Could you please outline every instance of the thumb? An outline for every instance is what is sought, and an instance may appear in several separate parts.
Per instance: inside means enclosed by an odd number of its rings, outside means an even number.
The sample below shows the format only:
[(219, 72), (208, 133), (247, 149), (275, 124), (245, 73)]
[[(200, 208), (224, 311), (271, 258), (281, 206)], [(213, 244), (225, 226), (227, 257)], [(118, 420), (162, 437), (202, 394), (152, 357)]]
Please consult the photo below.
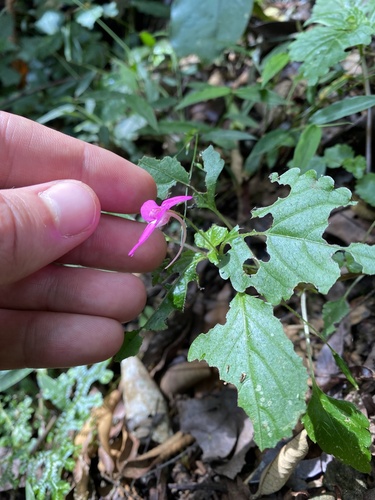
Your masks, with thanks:
[(5, 190), (0, 190), (0, 284), (7, 284), (18, 280), (38, 270), (57, 259), (89, 237), (94, 231), (99, 221), (100, 213), (100, 204), (96, 195), (88, 186), (81, 182), (73, 180), (64, 180), (21, 188)]

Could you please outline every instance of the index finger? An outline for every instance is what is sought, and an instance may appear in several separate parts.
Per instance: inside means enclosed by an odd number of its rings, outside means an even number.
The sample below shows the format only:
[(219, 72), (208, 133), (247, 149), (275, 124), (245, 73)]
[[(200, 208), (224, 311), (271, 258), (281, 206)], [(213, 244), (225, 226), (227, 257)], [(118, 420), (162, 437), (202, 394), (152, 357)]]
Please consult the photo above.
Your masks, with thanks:
[(138, 212), (141, 205), (146, 200), (155, 198), (156, 194), (155, 182), (147, 172), (121, 157), (100, 147), (86, 143), (19, 116), (0, 111), (0, 187), (9, 188), (37, 184), (60, 179), (77, 179), (89, 185), (96, 193), (101, 203), (102, 210), (123, 213), (133, 213)]

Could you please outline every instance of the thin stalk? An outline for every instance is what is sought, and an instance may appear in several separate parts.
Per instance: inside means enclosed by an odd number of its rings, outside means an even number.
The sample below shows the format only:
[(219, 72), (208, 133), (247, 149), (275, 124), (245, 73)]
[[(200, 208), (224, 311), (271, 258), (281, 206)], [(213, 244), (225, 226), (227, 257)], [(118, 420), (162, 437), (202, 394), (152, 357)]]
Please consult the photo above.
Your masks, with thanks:
[[(367, 111), (366, 130), (366, 171), (368, 174), (371, 170), (372, 162), (372, 110), (370, 107)], [(362, 70), (363, 78), (363, 82), (366, 96), (371, 96), (371, 89), (369, 79), (369, 74), (363, 47), (362, 44), (359, 48)]]
[[(123, 40), (105, 23), (99, 18), (94, 21), (114, 40), (125, 53), (129, 57), (131, 52), (130, 50)], [(87, 9), (88, 7), (83, 3), (79, 0), (73, 0), (75, 4), (79, 7), (83, 9)]]
[(224, 223), (230, 231), (231, 230), (233, 229), (233, 225), (229, 222), (227, 218), (223, 215), (215, 208), (216, 209), (212, 208), (211, 207), (211, 211)]
[(362, 243), (365, 243), (367, 239), (371, 233), (375, 226), (375, 220), (370, 226), (365, 235), (363, 239), (362, 238)]
[(303, 319), (303, 326), (305, 335), (306, 343), (306, 350), (308, 359), (309, 369), (310, 375), (312, 380), (315, 381), (313, 366), (312, 353), (310, 337), (310, 330), (308, 320), (307, 308), (306, 299), (306, 293), (304, 290), (301, 295), (301, 315)]
[(364, 277), (364, 275), (359, 275), (348, 288), (344, 295), (344, 297), (346, 300), (351, 291)]

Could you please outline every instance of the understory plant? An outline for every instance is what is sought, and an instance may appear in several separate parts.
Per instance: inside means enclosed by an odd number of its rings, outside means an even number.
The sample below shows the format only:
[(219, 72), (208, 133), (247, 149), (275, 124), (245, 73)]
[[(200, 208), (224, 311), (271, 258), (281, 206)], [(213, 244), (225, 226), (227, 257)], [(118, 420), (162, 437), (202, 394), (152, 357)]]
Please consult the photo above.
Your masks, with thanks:
[[(21, 389), (14, 393), (10, 390), (0, 397), (0, 448), (1, 452), (0, 469), (0, 483), (3, 488), (10, 489), (25, 488), (27, 500), (51, 498), (55, 500), (63, 500), (71, 489), (70, 482), (63, 477), (73, 470), (79, 450), (73, 439), (74, 433), (78, 432), (89, 417), (92, 409), (101, 405), (103, 400), (100, 391), (91, 392), (92, 385), (99, 382), (106, 385), (114, 374), (107, 368), (109, 362), (105, 361), (89, 367), (83, 366), (72, 368), (54, 378), (47, 370), (41, 369), (36, 371), (39, 401), (37, 406), (30, 394), (34, 388), (29, 384), (24, 393)], [(11, 375), (17, 375), (21, 370), (10, 372), (1, 372), (0, 382), (2, 386)], [(27, 375), (20, 372), (20, 379)]]
[[(245, 160), (240, 174), (250, 176), (266, 164), (270, 171), (291, 168), (282, 175), (271, 174), (271, 182), (290, 189), (289, 195), (276, 201), (273, 205), (253, 210), (252, 219), (273, 218), (266, 231), (248, 231), (232, 226), (216, 207), (216, 188), (225, 163), (211, 146), (205, 150), (189, 174), (173, 156), (158, 160), (144, 156), (140, 165), (152, 174), (158, 185), (159, 206), (147, 206), (143, 214), (149, 225), (145, 237), (173, 217), (188, 224), (190, 245), (169, 268), (155, 275), (155, 281), (164, 285), (165, 295), (160, 305), (141, 328), (145, 330), (164, 330), (171, 312), (183, 309), (189, 282), (199, 282), (198, 263), (208, 259), (223, 281), (232, 283), (233, 296), (225, 325), (218, 325), (192, 342), (188, 359), (203, 359), (219, 369), (221, 379), (237, 386), (239, 403), (253, 421), (256, 441), (261, 449), (274, 446), (281, 438), (289, 436), (300, 417), (312, 439), (326, 451), (362, 471), (369, 471), (369, 422), (351, 403), (326, 396), (315, 382), (309, 337), (316, 334), (325, 343), (349, 310), (346, 296), (335, 302), (328, 301), (323, 309), (324, 329), (320, 333), (312, 328), (307, 312), (310, 297), (317, 292), (325, 296), (336, 281), (375, 273), (375, 249), (362, 242), (343, 247), (328, 243), (323, 236), (332, 210), (352, 204), (350, 190), (343, 188), (335, 189), (331, 177), (324, 175), (332, 169), (343, 169), (353, 175), (355, 195), (375, 207), (375, 174), (370, 171), (372, 164), (372, 108), (375, 104), (370, 83), (373, 36), (375, 32), (375, 6), (373, 0), (316, 0), (311, 17), (298, 34), (284, 39), (264, 55), (261, 41), (251, 40), (246, 30), (253, 10), (253, 0), (238, 0), (234, 10), (231, 2), (191, 0), (158, 1), (104, 2), (72, 0), (65, 2), (7, 2), (0, 14), (0, 108), (32, 118), (82, 139), (115, 150), (135, 162), (144, 154), (145, 141), (153, 151), (168, 142), (170, 155), (182, 150), (198, 134), (200, 144), (215, 144), (227, 159), (233, 150), (240, 150)], [(9, 431), (2, 436), (1, 446), (14, 448), (13, 460), (20, 460), (27, 474), (28, 440), (34, 432), (27, 423), (32, 401), (26, 399), (5, 401), (1, 415)], [(307, 369), (299, 358), (273, 310), (280, 305), (290, 307), (290, 298), (300, 300), (300, 313), (294, 311), (304, 326)], [(59, 482), (63, 468), (68, 469), (74, 446), (56, 449), (52, 432), (46, 472), (51, 469), (50, 484), (56, 484), (56, 499), (68, 486)], [(324, 133), (329, 126), (338, 131), (365, 117), (366, 147), (361, 151), (339, 139), (328, 146)], [(223, 104), (225, 110), (213, 123), (192, 118), (191, 107), (216, 100)], [(170, 191), (177, 185), (185, 187), (186, 215), (171, 214)], [(118, 359), (136, 353), (141, 342), (140, 329), (127, 333)], [(199, 228), (195, 208), (211, 211), (218, 222), (205, 231)], [(163, 30), (137, 32), (134, 18), (149, 16)], [(290, 91), (284, 96), (276, 88), (289, 64), (293, 62)], [(336, 362), (356, 390), (357, 385), (343, 359), (332, 349)], [(253, 237), (266, 239), (267, 259), (256, 254)], [(223, 69), (224, 78), (215, 84), (207, 79), (214, 67)], [(232, 86), (239, 68), (249, 73), (249, 79)], [(257, 2), (255, 16), (266, 21), (276, 21), (267, 17)], [(24, 416), (15, 428), (9, 415)], [(199, 56), (200, 62), (184, 59), (193, 53)], [(41, 469), (33, 455), (29, 465)], [(205, 189), (200, 188), (200, 174), (204, 175)], [(259, 107), (265, 108), (264, 118), (260, 118)], [(351, 57), (351, 69), (343, 63)], [(63, 412), (58, 400), (51, 402)], [(67, 421), (61, 429), (72, 430)]]
[[(292, 168), (280, 176), (275, 173), (271, 175), (271, 182), (291, 188), (289, 194), (269, 206), (252, 210), (252, 219), (272, 215), (272, 222), (266, 230), (245, 232), (238, 226), (232, 227), (218, 211), (215, 201), (215, 191), (218, 178), (225, 164), (219, 154), (210, 146), (202, 154), (196, 170), (204, 173), (205, 189), (199, 191), (189, 179), (195, 176), (188, 173), (176, 159), (168, 157), (161, 160), (145, 158), (139, 164), (153, 175), (158, 185), (158, 196), (163, 200), (177, 183), (193, 195), (194, 207), (211, 211), (221, 223), (212, 225), (207, 231), (200, 230), (193, 219), (194, 209), (188, 209), (184, 222), (195, 232), (194, 239), (195, 246), (183, 251), (179, 259), (155, 277), (158, 283), (164, 283), (165, 295), (158, 307), (143, 326), (141, 330), (162, 330), (167, 327), (166, 320), (173, 310), (183, 310), (189, 283), (195, 280), (199, 286), (198, 264), (206, 259), (215, 266), (223, 281), (229, 280), (234, 291), (225, 325), (218, 324), (195, 339), (189, 349), (188, 360), (204, 360), (211, 366), (217, 367), (222, 380), (234, 385), (238, 391), (238, 403), (251, 418), (254, 428), (254, 438), (260, 449), (274, 447), (279, 440), (290, 436), (300, 417), (310, 438), (326, 451), (362, 472), (370, 472), (370, 450), (371, 439), (368, 420), (352, 403), (332, 398), (322, 392), (315, 380), (310, 342), (310, 334), (316, 335), (329, 345), (329, 334), (333, 332), (338, 321), (347, 314), (348, 308), (345, 297), (338, 303), (330, 303), (324, 314), (325, 326), (323, 333), (316, 331), (309, 322), (306, 304), (311, 293), (326, 295), (337, 280), (375, 274), (375, 247), (355, 241), (346, 247), (328, 243), (323, 236), (332, 210), (353, 204), (351, 192), (343, 187), (335, 189), (333, 179), (328, 176), (318, 176), (313, 169), (302, 174), (298, 168)], [(285, 335), (281, 321), (274, 315), (274, 308), (283, 305), (293, 311), (288, 303), (293, 294), (298, 294), (302, 313), (294, 312), (303, 324), (306, 344), (306, 368), (301, 357), (294, 352), (293, 344)], [(126, 334), (123, 347), (118, 355), (118, 359), (135, 353), (141, 341), (139, 329)], [(265, 238), (268, 258), (259, 258), (253, 250), (251, 240), (254, 236)], [(354, 387), (359, 388), (342, 357), (331, 348), (336, 363)], [(311, 381), (311, 394), (307, 407), (308, 377)], [(179, 202), (187, 200), (189, 196), (181, 196)]]

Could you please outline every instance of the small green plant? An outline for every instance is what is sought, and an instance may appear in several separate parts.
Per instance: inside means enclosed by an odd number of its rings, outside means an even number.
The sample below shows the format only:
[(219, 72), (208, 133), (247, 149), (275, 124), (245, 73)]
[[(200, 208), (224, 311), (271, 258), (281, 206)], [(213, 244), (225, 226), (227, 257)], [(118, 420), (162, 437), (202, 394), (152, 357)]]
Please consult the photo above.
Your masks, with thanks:
[[(153, 174), (159, 186), (159, 197), (164, 198), (170, 188), (178, 182), (192, 192), (196, 206), (211, 211), (223, 221), (223, 225), (214, 224), (206, 231), (199, 230), (189, 215), (185, 223), (195, 230), (195, 251), (187, 249), (173, 266), (157, 277), (159, 283), (165, 283), (165, 295), (163, 301), (143, 326), (145, 330), (165, 330), (167, 317), (176, 309), (183, 309), (189, 281), (198, 281), (197, 264), (206, 258), (216, 267), (221, 278), (230, 281), (234, 292), (225, 324), (216, 326), (206, 333), (199, 335), (190, 347), (188, 358), (203, 360), (218, 368), (221, 379), (236, 386), (238, 391), (238, 403), (248, 414), (254, 424), (255, 440), (261, 449), (275, 446), (280, 439), (289, 436), (301, 415), (309, 436), (325, 450), (364, 473), (370, 470), (370, 443), (369, 422), (353, 404), (328, 397), (318, 387), (315, 381), (310, 344), (310, 330), (326, 343), (328, 334), (322, 335), (310, 326), (305, 301), (311, 289), (325, 295), (347, 269), (349, 259), (340, 262), (339, 256), (344, 253), (352, 259), (351, 273), (354, 269), (358, 276), (375, 273), (375, 248), (364, 243), (353, 243), (346, 247), (329, 244), (323, 237), (331, 210), (352, 204), (350, 191), (345, 188), (335, 189), (333, 179), (327, 176), (318, 177), (314, 169), (302, 174), (296, 167), (281, 175), (271, 174), (271, 182), (290, 187), (290, 193), (270, 206), (252, 210), (252, 218), (262, 218), (271, 213), (273, 220), (266, 231), (241, 232), (238, 226), (232, 227), (218, 211), (215, 202), (215, 186), (225, 163), (211, 146), (202, 153), (202, 162), (197, 165), (205, 174), (205, 191), (199, 191), (191, 184), (189, 175), (177, 160), (170, 158), (159, 160), (145, 158), (140, 165)], [(286, 304), (295, 292), (300, 296), (302, 314), (295, 313), (304, 325), (307, 348), (308, 372), (303, 365), (301, 358), (294, 352), (292, 342), (285, 336), (281, 322), (274, 314), (274, 307)], [(253, 236), (266, 236), (266, 246), (269, 257), (267, 261), (257, 258), (248, 241)], [(325, 312), (325, 331), (331, 333), (338, 318), (348, 310), (331, 306), (331, 310)], [(139, 340), (139, 331), (132, 331), (117, 358), (134, 353), (134, 346)], [(342, 358), (332, 350), (336, 363), (356, 388), (356, 383)], [(308, 374), (313, 382), (312, 398), (306, 408), (307, 380)]]
[[(346, 188), (334, 189), (333, 180), (324, 174), (330, 169), (342, 168), (354, 175), (354, 193), (375, 207), (375, 174), (371, 172), (371, 109), (375, 104), (369, 81), (368, 55), (375, 30), (374, 1), (352, 0), (317, 0), (304, 30), (263, 57), (256, 47), (235, 43), (246, 28), (253, 6), (252, 0), (237, 0), (235, 11), (227, 1), (174, 0), (170, 9), (158, 1), (104, 2), (72, 0), (61, 4), (36, 1), (30, 3), (10, 1), (0, 14), (0, 46), (3, 56), (0, 62), (0, 107), (48, 124), (84, 140), (117, 150), (135, 162), (146, 153), (137, 139), (152, 141), (151, 151), (167, 137), (172, 145), (170, 155), (185, 150), (194, 137), (199, 136), (199, 143), (219, 145), (224, 157), (242, 141), (246, 141), (245, 175), (251, 176), (265, 163), (270, 170), (290, 168), (284, 175), (272, 174), (271, 182), (290, 187), (290, 194), (271, 205), (253, 211), (252, 218), (273, 217), (272, 225), (264, 232), (243, 232), (238, 226), (232, 227), (217, 208), (215, 194), (224, 162), (212, 147), (205, 150), (190, 175), (176, 159), (168, 156), (161, 160), (145, 157), (139, 163), (156, 178), (159, 200), (165, 200), (177, 182), (194, 196), (195, 207), (211, 211), (219, 222), (203, 232), (189, 214), (185, 223), (196, 233), (194, 242), (169, 269), (155, 274), (154, 279), (165, 286), (164, 300), (141, 328), (162, 331), (171, 312), (183, 309), (189, 282), (198, 281), (197, 265), (206, 258), (217, 270), (220, 277), (231, 282), (234, 294), (225, 325), (218, 325), (193, 341), (188, 359), (203, 359), (218, 368), (222, 379), (238, 387), (239, 401), (254, 422), (256, 440), (261, 448), (272, 446), (282, 437), (289, 436), (300, 415), (310, 437), (324, 449), (362, 471), (369, 471), (369, 424), (353, 405), (324, 396), (314, 379), (309, 343), (311, 332), (327, 342), (337, 323), (349, 312), (346, 296), (334, 302), (327, 302), (323, 309), (324, 329), (319, 334), (309, 324), (305, 303), (311, 292), (325, 295), (344, 272), (358, 277), (375, 272), (374, 248), (359, 242), (344, 248), (330, 244), (322, 238), (331, 210), (351, 204), (351, 193)], [(7, 480), (18, 484), (21, 477), (31, 476), (26, 486), (39, 498), (48, 493), (59, 499), (69, 488), (61, 478), (61, 470), (71, 468), (74, 445), (67, 443), (61, 448), (59, 439), (78, 426), (93, 403), (85, 387), (80, 397), (73, 386), (85, 375), (94, 382), (94, 372), (69, 371), (55, 382), (42, 372), (37, 376), (44, 399), (50, 399), (60, 413), (46, 450), (33, 450), (37, 430), (33, 426), (33, 414), (38, 416), (28, 396), (5, 397), (0, 416), (5, 431), (0, 446), (14, 450), (8, 465), (17, 459), (21, 465), (16, 478), (7, 467)], [(308, 371), (302, 365), (273, 310), (280, 304), (289, 308), (288, 300), (298, 294), (307, 345)], [(367, 112), (365, 155), (344, 143), (326, 147), (323, 141), (326, 127), (344, 125), (350, 116)], [(229, 49), (236, 57), (237, 70), (242, 58), (251, 59), (257, 74), (233, 88), (231, 78), (217, 85), (206, 83), (207, 63), (220, 67)], [(224, 102), (225, 111), (215, 124), (191, 119), (188, 112), (195, 104), (218, 99)], [(165, 29), (152, 33), (146, 30), (137, 33), (131, 19), (140, 12), (165, 21)], [(291, 61), (301, 64), (287, 96), (280, 96), (275, 86), (282, 71)], [(127, 333), (118, 359), (136, 353), (141, 342), (140, 329)], [(283, 114), (282, 124), (259, 123), (255, 105)], [(260, 260), (253, 252), (251, 236), (266, 238), (269, 261)], [(358, 55), (358, 72), (347, 72), (342, 62), (350, 55)], [(342, 359), (333, 351), (337, 364), (355, 388), (356, 383)], [(181, 58), (194, 52), (202, 59), (182, 68)], [(312, 396), (306, 408), (307, 374), (312, 378)], [(303, 84), (303, 103), (294, 102), (294, 91)], [(279, 163), (279, 150), (289, 151), (285, 162)], [(31, 478), (43, 471), (43, 481), (37, 483)], [(205, 189), (199, 187), (202, 173), (205, 177)]]
[[(90, 393), (91, 385), (96, 382), (108, 383), (113, 374), (107, 369), (108, 361), (89, 367), (74, 367), (54, 378), (48, 375), (47, 370), (37, 370), (37, 377), (40, 405), (35, 409), (32, 398), (19, 392), (2, 396), (0, 400), (0, 446), (3, 450), (0, 468), (1, 483), (15, 489), (25, 485), (28, 498), (44, 499), (49, 498), (56, 500), (64, 499), (72, 487), (63, 477), (63, 471), (72, 471), (75, 464), (74, 456), (78, 449), (71, 438), (73, 432), (79, 431), (89, 416), (92, 408), (102, 405), (102, 398), (99, 392)], [(43, 433), (45, 428), (50, 429), (44, 437)], [(49, 404), (45, 405), (46, 400)]]

